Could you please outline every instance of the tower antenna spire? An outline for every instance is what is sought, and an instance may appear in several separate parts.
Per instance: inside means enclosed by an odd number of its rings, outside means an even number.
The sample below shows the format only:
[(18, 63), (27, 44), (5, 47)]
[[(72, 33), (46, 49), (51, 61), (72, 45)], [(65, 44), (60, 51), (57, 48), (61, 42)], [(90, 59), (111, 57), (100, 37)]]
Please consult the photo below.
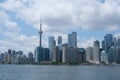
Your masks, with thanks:
[(40, 34), (39, 46), (42, 47), (42, 32), (43, 34), (42, 29), (42, 19), (40, 17), (40, 27), (39, 36)]

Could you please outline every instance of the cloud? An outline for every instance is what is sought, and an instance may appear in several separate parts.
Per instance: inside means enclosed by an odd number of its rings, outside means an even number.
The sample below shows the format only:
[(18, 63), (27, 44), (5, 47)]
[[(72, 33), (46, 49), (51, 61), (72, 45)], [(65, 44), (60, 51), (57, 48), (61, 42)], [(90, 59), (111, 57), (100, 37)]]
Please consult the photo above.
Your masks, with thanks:
[[(4, 11), (0, 10), (0, 29), (6, 28), (4, 29), (12, 31), (19, 31), (21, 29), (17, 26), (19, 25), (15, 22), (10, 20), (8, 14)], [(14, 30), (14, 29), (15, 29), (16, 30)]]
[[(48, 1), (44, 0), (21, 0), (23, 1), (17, 0), (8, 0), (3, 3), (0, 4), (0, 6), (6, 10), (11, 11), (16, 13), (18, 17), (25, 21), (27, 23), (31, 25), (36, 28), (37, 28), (36, 26), (39, 22), (39, 18), (42, 17), (44, 22), (44, 25), (46, 25), (48, 29), (46, 30), (51, 32), (53, 32), (51, 31), (58, 30), (56, 31), (70, 30), (70, 28), (72, 28), (76, 26), (76, 30), (77, 29), (83, 28), (81, 29), (96, 30), (102, 29), (109, 30), (113, 30), (120, 29), (120, 22), (119, 24), (120, 18), (119, 16), (120, 12), (120, 8), (119, 4), (120, 2), (119, 0), (113, 1), (115, 0), (107, 0), (103, 3), (98, 2), (100, 1), (94, 0), (76, 0), (72, 1), (64, 0), (59, 1), (57, 0)], [(115, 28), (110, 28), (113, 27), (114, 27), (115, 25)], [(59, 28), (59, 30), (56, 29)], [(64, 27), (65, 29), (62, 28)]]
[(78, 45), (79, 47), (86, 48), (90, 46), (92, 47), (93, 46), (93, 42), (97, 39), (94, 37), (87, 38), (83, 37), (83, 38), (78, 37), (78, 43), (79, 41)]
[[(42, 17), (43, 25), (43, 29), (44, 33), (43, 34), (44, 38), (43, 39), (43, 44), (46, 48), (48, 45), (48, 36), (55, 36), (56, 41), (57, 40), (57, 36), (61, 34), (63, 38), (63, 42), (67, 42), (67, 37), (66, 33), (73, 31), (86, 30), (100, 30), (111, 31), (120, 30), (120, 5), (120, 1), (118, 0), (105, 0), (105, 2), (99, 2), (102, 0), (49, 0), (51, 1), (45, 0), (7, 0), (2, 3), (0, 3), (0, 33), (1, 33), (10, 38), (10, 39), (8, 42), (8, 44), (13, 45), (15, 44), (20, 47), (16, 47), (19, 48), (26, 50), (34, 50), (31, 48), (33, 48), (38, 45), (39, 36), (27, 36), (24, 34), (19, 33), (20, 27), (17, 22), (12, 20), (10, 15), (6, 12), (12, 12), (16, 14), (15, 16), (18, 20), (20, 19), (27, 24), (39, 30), (40, 17), (41, 19)], [(91, 46), (92, 45), (95, 38), (91, 37), (91, 39), (84, 38), (80, 38), (79, 43), (78, 41), (78, 46), (83, 47)], [(6, 31), (3, 30), (6, 29)]]

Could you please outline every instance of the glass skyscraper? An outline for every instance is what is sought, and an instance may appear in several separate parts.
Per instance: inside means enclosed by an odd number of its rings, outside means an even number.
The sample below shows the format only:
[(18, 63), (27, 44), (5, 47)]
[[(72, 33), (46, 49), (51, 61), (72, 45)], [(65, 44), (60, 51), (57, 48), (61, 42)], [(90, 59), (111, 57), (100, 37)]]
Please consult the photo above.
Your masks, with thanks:
[(68, 34), (68, 46), (71, 47), (77, 47), (77, 33), (76, 32), (72, 32), (72, 34)]
[(55, 41), (53, 36), (50, 36), (49, 39), (49, 43), (50, 55), (50, 60), (52, 60), (53, 47), (56, 45), (56, 41)]

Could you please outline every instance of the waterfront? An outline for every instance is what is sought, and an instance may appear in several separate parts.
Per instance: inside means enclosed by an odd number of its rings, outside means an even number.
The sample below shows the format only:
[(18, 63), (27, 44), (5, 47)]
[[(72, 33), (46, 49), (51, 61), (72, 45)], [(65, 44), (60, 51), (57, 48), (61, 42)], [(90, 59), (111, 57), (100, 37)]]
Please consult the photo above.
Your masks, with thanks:
[(120, 66), (104, 66), (90, 65), (72, 66), (56, 65), (0, 65), (0, 80), (120, 80)]

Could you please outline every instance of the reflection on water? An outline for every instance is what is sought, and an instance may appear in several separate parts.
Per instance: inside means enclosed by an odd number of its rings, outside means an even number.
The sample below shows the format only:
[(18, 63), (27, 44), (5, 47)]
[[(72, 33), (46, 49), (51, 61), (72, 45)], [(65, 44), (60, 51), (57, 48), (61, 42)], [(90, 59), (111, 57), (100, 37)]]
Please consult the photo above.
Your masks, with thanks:
[(50, 65), (0, 65), (0, 80), (120, 80), (120, 66), (62, 66), (58, 65), (60, 66)]

